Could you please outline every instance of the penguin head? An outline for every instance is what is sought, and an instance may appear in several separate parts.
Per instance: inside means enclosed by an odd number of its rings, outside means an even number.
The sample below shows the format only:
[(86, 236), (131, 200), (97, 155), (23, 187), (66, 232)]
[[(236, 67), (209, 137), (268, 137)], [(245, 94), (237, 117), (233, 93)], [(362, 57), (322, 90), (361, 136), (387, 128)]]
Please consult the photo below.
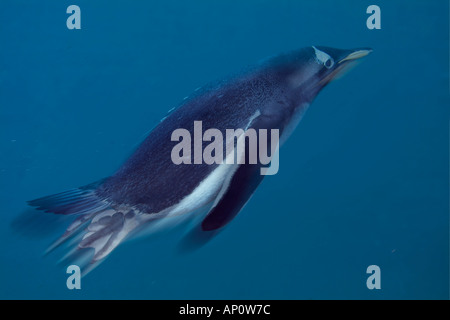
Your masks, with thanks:
[(330, 81), (339, 77), (347, 70), (356, 64), (359, 60), (372, 52), (372, 49), (368, 48), (361, 48), (349, 50), (345, 50), (326, 47), (318, 46), (317, 47), (313, 46), (312, 48), (314, 51), (312, 64), (316, 63), (319, 67), (315, 75), (315, 80), (319, 82), (319, 86), (324, 86), (330, 82)]
[(331, 81), (339, 77), (352, 66), (361, 58), (366, 56), (373, 51), (369, 48), (361, 48), (349, 50), (345, 50), (319, 46), (311, 46), (276, 58), (271, 61), (270, 67), (286, 84), (288, 88), (294, 93), (300, 94), (304, 100), (312, 100), (320, 91), (324, 87)]

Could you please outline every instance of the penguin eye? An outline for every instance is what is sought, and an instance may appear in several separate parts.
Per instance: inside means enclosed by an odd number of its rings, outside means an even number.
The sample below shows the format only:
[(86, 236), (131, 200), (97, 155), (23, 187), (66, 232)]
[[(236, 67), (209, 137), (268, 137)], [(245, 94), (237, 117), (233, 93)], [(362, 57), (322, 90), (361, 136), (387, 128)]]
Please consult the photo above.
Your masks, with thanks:
[(334, 65), (334, 61), (331, 57), (329, 58), (324, 62), (324, 66), (328, 69), (329, 69)]

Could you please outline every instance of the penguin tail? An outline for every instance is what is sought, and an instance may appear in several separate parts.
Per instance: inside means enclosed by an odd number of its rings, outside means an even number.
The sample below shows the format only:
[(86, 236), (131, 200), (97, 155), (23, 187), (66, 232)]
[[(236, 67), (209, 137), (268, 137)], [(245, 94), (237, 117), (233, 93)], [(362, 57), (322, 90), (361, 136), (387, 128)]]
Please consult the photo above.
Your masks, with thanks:
[(46, 250), (46, 255), (70, 239), (74, 240), (69, 245), (70, 252), (61, 259), (61, 262), (76, 264), (81, 268), (84, 274), (90, 271), (112, 252), (134, 229), (143, 223), (144, 218), (142, 214), (136, 214), (131, 208), (123, 206), (114, 206), (108, 200), (99, 198), (95, 191), (98, 186), (103, 182), (103, 180), (92, 184), (60, 193), (29, 201), (28, 204), (41, 211), (64, 215), (72, 215), (76, 216), (62, 236), (58, 239)]
[(73, 189), (67, 191), (36, 199), (27, 201), (29, 205), (45, 212), (49, 212), (57, 214), (68, 215), (79, 215), (86, 214), (90, 212), (99, 211), (109, 206), (108, 203), (98, 198), (95, 193), (95, 190), (105, 179), (99, 181), (85, 186)]

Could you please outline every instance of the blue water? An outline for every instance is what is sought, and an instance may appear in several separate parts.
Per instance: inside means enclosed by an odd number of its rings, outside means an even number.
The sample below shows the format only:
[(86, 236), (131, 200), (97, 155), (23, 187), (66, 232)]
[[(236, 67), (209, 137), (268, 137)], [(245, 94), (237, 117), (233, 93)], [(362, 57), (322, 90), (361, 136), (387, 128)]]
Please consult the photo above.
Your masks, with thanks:
[[(448, 1), (335, 1), (330, 0), (312, 1), (229, 1), (35, 1), (1, 0), (0, 5), (0, 247), (0, 298), (5, 299), (394, 299), (449, 299), (449, 46)], [(146, 132), (195, 88), (233, 73), (265, 57), (311, 45), (323, 45), (341, 48), (372, 47), (375, 51), (345, 77), (330, 84), (318, 97), (290, 139), (280, 151), (280, 173), (266, 178), (246, 207), (217, 238), (195, 253), (181, 255), (176, 252), (177, 230), (150, 239), (139, 239), (120, 246), (103, 264), (82, 279), (82, 290), (67, 290), (65, 265), (57, 264), (65, 249), (43, 257), (44, 250), (68, 226), (43, 217), (40, 224), (21, 218), (27, 209), (25, 201), (89, 183), (112, 174), (129, 155)], [(381, 30), (366, 29), (366, 8), (373, 3), (381, 6)], [(81, 30), (66, 29), (66, 8), (73, 3), (81, 7)], [(377, 264), (381, 270), (381, 290), (368, 290), (366, 267)]]

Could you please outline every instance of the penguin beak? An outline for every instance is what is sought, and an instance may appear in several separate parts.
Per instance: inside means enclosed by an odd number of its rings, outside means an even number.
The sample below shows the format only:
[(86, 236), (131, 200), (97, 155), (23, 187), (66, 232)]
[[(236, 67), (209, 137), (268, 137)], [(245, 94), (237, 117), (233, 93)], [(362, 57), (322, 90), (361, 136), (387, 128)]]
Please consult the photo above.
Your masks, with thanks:
[(338, 64), (340, 64), (347, 61), (347, 62), (357, 60), (366, 56), (370, 54), (373, 50), (369, 48), (365, 48), (361, 49), (357, 49), (346, 55), (345, 57), (338, 61)]
[(370, 54), (373, 50), (369, 48), (360, 48), (362, 49), (348, 50), (343, 51), (339, 56), (342, 57), (335, 60), (338, 61), (332, 69), (320, 82), (321, 85), (324, 85), (332, 81), (342, 78), (346, 74), (354, 67), (357, 65), (360, 59)]

